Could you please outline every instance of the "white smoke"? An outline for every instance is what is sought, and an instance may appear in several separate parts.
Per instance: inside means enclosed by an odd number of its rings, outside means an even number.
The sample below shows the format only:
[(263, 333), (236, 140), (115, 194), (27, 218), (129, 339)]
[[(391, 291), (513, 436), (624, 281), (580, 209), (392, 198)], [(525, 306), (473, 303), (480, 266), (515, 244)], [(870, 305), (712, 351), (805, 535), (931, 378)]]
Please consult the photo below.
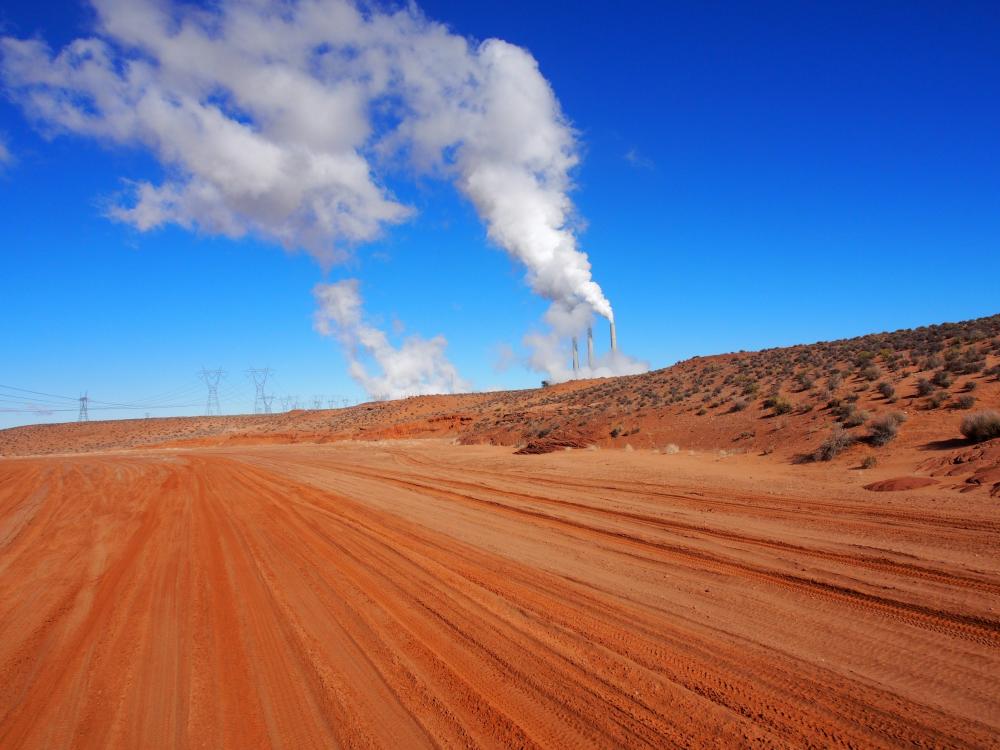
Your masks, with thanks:
[[(314, 321), (315, 329), (323, 335), (336, 337), (341, 343), (348, 358), (350, 375), (375, 399), (389, 399), (419, 395), (462, 392), (469, 390), (469, 384), (463, 380), (444, 354), (448, 342), (440, 334), (430, 339), (408, 336), (399, 347), (392, 346), (385, 332), (365, 321), (358, 281), (352, 278), (334, 283), (317, 285), (314, 289), (317, 305)], [(370, 360), (378, 371), (371, 374), (365, 360)]]
[(531, 332), (524, 337), (524, 341), (530, 352), (525, 363), (531, 370), (547, 373), (549, 381), (556, 383), (574, 379), (583, 379), (638, 374), (648, 371), (648, 363), (633, 358), (620, 351), (607, 351), (603, 354), (596, 354), (592, 367), (587, 363), (586, 337), (579, 337), (579, 351), (580, 365), (578, 371), (574, 372), (571, 365), (572, 359), (571, 344), (554, 330), (546, 332)]
[(221, 0), (207, 9), (158, 0), (94, 0), (97, 22), (94, 36), (75, 40), (54, 54), (42, 41), (1, 38), (2, 72), (7, 89), (45, 130), (89, 136), (111, 144), (141, 146), (155, 155), (165, 171), (161, 183), (136, 182), (128, 200), (113, 207), (110, 215), (143, 231), (168, 223), (232, 237), (254, 234), (292, 249), (304, 249), (325, 264), (344, 258), (354, 244), (374, 240), (385, 225), (405, 220), (413, 210), (397, 201), (379, 178), (404, 160), (415, 174), (433, 174), (452, 179), (486, 223), (488, 237), (525, 265), (530, 288), (553, 303), (546, 319), (558, 336), (580, 334), (595, 314), (613, 319), (612, 307), (592, 276), (590, 264), (575, 235), (570, 172), (578, 162), (578, 143), (535, 59), (526, 50), (494, 38), (476, 45), (424, 17), (413, 4), (394, 11), (357, 7), (348, 0), (251, 1)]

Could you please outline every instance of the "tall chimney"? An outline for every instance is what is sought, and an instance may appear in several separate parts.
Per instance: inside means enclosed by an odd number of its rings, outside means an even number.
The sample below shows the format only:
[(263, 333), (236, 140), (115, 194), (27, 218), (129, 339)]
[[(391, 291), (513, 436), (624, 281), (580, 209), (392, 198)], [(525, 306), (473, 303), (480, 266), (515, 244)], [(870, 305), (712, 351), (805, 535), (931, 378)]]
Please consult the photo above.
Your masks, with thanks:
[(576, 373), (579, 371), (579, 364), (578, 341), (576, 335), (572, 339), (572, 360), (573, 372)]
[(593, 370), (594, 364), (594, 348), (592, 327), (588, 325), (587, 334), (587, 359), (589, 368)]
[(610, 331), (611, 351), (613, 352), (617, 351), (616, 329), (614, 320), (610, 320)]

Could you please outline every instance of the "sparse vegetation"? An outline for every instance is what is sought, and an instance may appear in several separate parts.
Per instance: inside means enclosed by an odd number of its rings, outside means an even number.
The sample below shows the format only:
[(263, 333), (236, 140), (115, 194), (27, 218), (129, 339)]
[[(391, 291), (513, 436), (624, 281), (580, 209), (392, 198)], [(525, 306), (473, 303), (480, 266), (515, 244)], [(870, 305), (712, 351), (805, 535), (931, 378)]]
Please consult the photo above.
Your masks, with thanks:
[(878, 391), (887, 401), (895, 396), (895, 387), (890, 383), (886, 381), (881, 381), (877, 387)]
[(954, 380), (952, 374), (946, 370), (938, 370), (932, 378), (932, 382), (936, 385), (942, 388), (947, 388), (951, 386)]
[(960, 425), (961, 432), (965, 437), (974, 442), (980, 442), (1000, 437), (1000, 413), (992, 410), (985, 410), (965, 417)]
[(823, 442), (815, 452), (813, 458), (818, 461), (830, 461), (842, 452), (851, 446), (856, 442), (856, 438), (851, 433), (839, 426), (834, 426), (829, 435)]
[(764, 401), (764, 407), (772, 409), (775, 415), (779, 415), (786, 414), (792, 411), (793, 405), (786, 399), (780, 396), (772, 396)]
[(869, 433), (868, 440), (870, 444), (877, 447), (881, 447), (887, 444), (896, 438), (898, 434), (900, 425), (907, 419), (902, 412), (892, 412), (873, 420), (869, 426)]
[(927, 402), (928, 408), (933, 409), (939, 408), (947, 401), (948, 397), (947, 392), (939, 391), (934, 393), (929, 397)]
[(877, 467), (878, 460), (874, 455), (870, 455), (865, 457), (861, 464), (861, 468), (866, 470)]
[(843, 426), (849, 428), (860, 426), (866, 423), (870, 417), (869, 413), (865, 411), (856, 409), (852, 405), (849, 410), (845, 415), (842, 421)]
[(956, 408), (964, 410), (970, 409), (974, 406), (976, 401), (975, 397), (967, 394), (959, 396), (956, 400)]
[(881, 375), (879, 368), (873, 365), (868, 365), (862, 369), (860, 374), (865, 380), (874, 381), (878, 379)]

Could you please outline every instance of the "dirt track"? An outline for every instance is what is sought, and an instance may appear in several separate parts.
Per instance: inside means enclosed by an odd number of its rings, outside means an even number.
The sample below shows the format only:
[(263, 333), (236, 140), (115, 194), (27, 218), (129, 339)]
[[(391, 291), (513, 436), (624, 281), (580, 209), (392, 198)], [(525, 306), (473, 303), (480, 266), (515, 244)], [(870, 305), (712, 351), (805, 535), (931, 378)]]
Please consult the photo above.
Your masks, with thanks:
[(508, 450), (425, 441), (106, 454), (0, 460), (0, 747), (347, 747), (492, 746), (496, 747), (997, 746), (1000, 723), (1000, 523), (993, 501), (921, 490), (874, 494), (849, 486), (830, 491), (771, 473), (745, 458), (709, 466), (685, 456), (578, 451), (539, 457), (511, 457)]

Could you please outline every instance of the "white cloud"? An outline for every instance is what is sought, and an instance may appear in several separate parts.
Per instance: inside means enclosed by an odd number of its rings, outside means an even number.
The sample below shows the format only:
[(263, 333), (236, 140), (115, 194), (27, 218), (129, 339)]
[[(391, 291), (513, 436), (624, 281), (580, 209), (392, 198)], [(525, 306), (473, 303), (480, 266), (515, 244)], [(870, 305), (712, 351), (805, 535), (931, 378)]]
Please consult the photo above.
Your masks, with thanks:
[(636, 148), (632, 147), (627, 150), (623, 157), (629, 164), (638, 169), (651, 170), (655, 167), (653, 161), (639, 152)]
[(2, 136), (0, 136), (0, 169), (12, 161), (12, 156)]
[(612, 318), (612, 306), (592, 276), (589, 258), (579, 248), (570, 174), (578, 159), (578, 140), (530, 52), (495, 38), (476, 45), (423, 16), (412, 4), (391, 12), (365, 5), (363, 12), (348, 0), (282, 2), (221, 0), (205, 10), (167, 0), (94, 0), (97, 21), (94, 33), (54, 52), (37, 39), (0, 38), (1, 71), (7, 89), (42, 128), (94, 138), (112, 145), (140, 146), (156, 156), (165, 174), (160, 182), (133, 181), (129, 199), (111, 208), (110, 215), (143, 231), (169, 224), (237, 238), (251, 233), (292, 249), (303, 248), (325, 264), (343, 259), (353, 244), (374, 240), (384, 228), (413, 214), (387, 190), (385, 178), (404, 172), (450, 178), (475, 206), (492, 240), (525, 265), (530, 288), (554, 304), (549, 320), (561, 336), (580, 332), (594, 314)]
[[(469, 384), (460, 377), (457, 370), (448, 360), (445, 354), (447, 340), (440, 335), (427, 339), (414, 335), (408, 336), (399, 347), (393, 346), (385, 332), (365, 321), (358, 280), (346, 279), (335, 283), (317, 285), (314, 290), (317, 303), (314, 324), (317, 331), (323, 335), (336, 337), (341, 343), (348, 358), (350, 375), (375, 399), (388, 399), (419, 395), (463, 392), (469, 390)], [(374, 365), (375, 372), (370, 371), (369, 363)]]

